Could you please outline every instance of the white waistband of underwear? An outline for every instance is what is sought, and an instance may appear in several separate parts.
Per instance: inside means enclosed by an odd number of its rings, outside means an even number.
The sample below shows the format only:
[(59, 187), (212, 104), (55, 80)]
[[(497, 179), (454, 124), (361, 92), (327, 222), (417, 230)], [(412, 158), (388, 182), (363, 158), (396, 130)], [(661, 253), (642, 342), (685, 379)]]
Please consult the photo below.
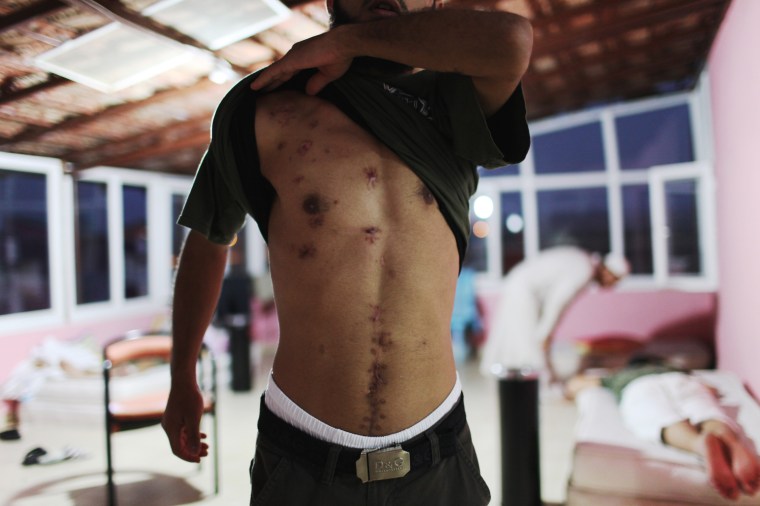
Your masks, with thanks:
[(268, 409), (278, 417), (292, 426), (301, 430), (321, 440), (346, 447), (360, 449), (376, 449), (400, 444), (424, 432), (446, 416), (456, 404), (462, 392), (460, 379), (457, 372), (455, 384), (448, 396), (435, 410), (419, 422), (406, 429), (393, 434), (382, 436), (364, 436), (335, 428), (317, 419), (305, 411), (282, 392), (275, 382), (271, 372), (265, 394), (265, 403)]

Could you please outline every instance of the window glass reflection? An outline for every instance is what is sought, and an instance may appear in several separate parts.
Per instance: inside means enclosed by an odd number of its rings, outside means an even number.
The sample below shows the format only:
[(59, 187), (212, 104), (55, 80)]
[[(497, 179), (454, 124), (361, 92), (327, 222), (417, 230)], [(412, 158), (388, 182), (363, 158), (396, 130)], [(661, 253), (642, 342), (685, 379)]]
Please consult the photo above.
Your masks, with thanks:
[(502, 259), (501, 266), (502, 270), (501, 274), (505, 275), (517, 264), (524, 259), (524, 234), (525, 226), (522, 208), (522, 195), (518, 192), (501, 193), (501, 233)]
[(107, 201), (107, 187), (105, 183), (78, 181), (76, 185), (77, 218), (76, 253), (76, 272), (77, 304), (83, 304), (110, 300), (110, 274)]
[(610, 250), (609, 221), (606, 187), (585, 188), (539, 191), (537, 195), (539, 223), (539, 248), (544, 249), (561, 245), (574, 245), (592, 252), (606, 253)]
[(479, 167), (478, 170), (480, 177), (486, 177), (509, 176), (515, 176), (519, 175), (519, 170), (520, 164), (516, 165), (509, 165), (492, 169), (487, 169), (483, 167)]
[(171, 262), (172, 274), (176, 268), (181, 250), (186, 234), (186, 228), (176, 223), (178, 220), (185, 202), (186, 196), (181, 194), (172, 194), (171, 199), (171, 222), (172, 238)]
[(697, 181), (693, 179), (685, 179), (664, 182), (668, 247), (668, 270), (670, 274), (699, 274), (701, 270), (700, 236), (698, 223), (697, 198)]
[(605, 171), (605, 166), (601, 125), (599, 121), (570, 128), (534, 136), (532, 142), (536, 174), (588, 172)]
[(649, 186), (645, 184), (638, 185), (627, 185), (622, 188), (623, 213), (624, 217), (624, 247), (625, 255), (631, 266), (631, 273), (636, 274), (653, 274), (653, 252), (651, 223)]
[(625, 170), (647, 168), (658, 165), (689, 162), (694, 160), (693, 144), (692, 140), (689, 109), (687, 104), (670, 107), (633, 115), (618, 117), (615, 121), (618, 149), (621, 168)]
[(47, 209), (47, 183), (45, 175), (24, 173), (0, 169), (0, 315), (51, 308)]
[(144, 296), (148, 294), (148, 255), (147, 232), (147, 191), (145, 187), (131, 186), (123, 186), (123, 220), (124, 242), (124, 295), (126, 299)]

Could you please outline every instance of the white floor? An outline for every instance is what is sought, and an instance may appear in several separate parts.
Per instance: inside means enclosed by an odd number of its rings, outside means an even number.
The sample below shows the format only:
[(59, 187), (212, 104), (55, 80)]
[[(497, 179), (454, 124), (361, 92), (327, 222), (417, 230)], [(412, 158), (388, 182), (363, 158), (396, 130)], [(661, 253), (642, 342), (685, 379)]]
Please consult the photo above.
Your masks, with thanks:
[[(221, 505), (248, 505), (249, 486), (247, 472), (255, 441), (259, 398), (265, 382), (265, 368), (261, 368), (252, 392), (240, 394), (221, 387), (219, 405), (221, 490), (218, 496), (211, 495), (211, 466), (207, 464), (200, 470), (194, 465), (182, 462), (171, 455), (165, 437), (158, 426), (114, 436), (114, 456), (120, 505), (167, 506), (186, 504)], [(87, 424), (46, 423), (39, 421), (22, 425), (22, 440), (13, 442), (0, 442), (0, 506), (99, 506), (105, 504), (105, 438), (101, 423), (94, 422)], [(501, 505), (499, 414), (496, 383), (481, 376), (473, 363), (460, 368), (468, 415), (484, 478), (491, 488), (494, 506)], [(545, 504), (563, 504), (572, 450), (571, 438), (576, 414), (574, 405), (552, 391), (544, 390), (540, 408), (541, 430), (541, 474), (542, 496)], [(34, 447), (42, 447), (52, 453), (68, 445), (88, 453), (86, 457), (49, 465), (21, 466), (24, 455)]]

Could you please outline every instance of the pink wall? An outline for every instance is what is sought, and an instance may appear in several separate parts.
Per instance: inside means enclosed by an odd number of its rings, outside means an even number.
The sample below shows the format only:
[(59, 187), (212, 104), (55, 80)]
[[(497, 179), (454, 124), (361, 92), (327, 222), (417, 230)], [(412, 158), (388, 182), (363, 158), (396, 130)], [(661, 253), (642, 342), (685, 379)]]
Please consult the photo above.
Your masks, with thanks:
[[(615, 291), (590, 289), (583, 293), (568, 307), (555, 331), (555, 340), (560, 341), (606, 337), (624, 337), (644, 341), (659, 337), (674, 338), (684, 337), (700, 339), (712, 344), (714, 336), (716, 302), (714, 293), (704, 292), (686, 292), (670, 290), (646, 291)], [(489, 293), (480, 298), (487, 326), (493, 308), (498, 301), (498, 293)]]
[(0, 334), (0, 385), (4, 382), (18, 363), (27, 357), (30, 350), (44, 339), (49, 336), (64, 340), (83, 338), (91, 338), (100, 343), (120, 336), (131, 330), (154, 330), (163, 326), (166, 322), (167, 315), (162, 313), (152, 313), (135, 315), (129, 317), (113, 318), (106, 320), (99, 320), (83, 323), (61, 326), (24, 333), (8, 334)]
[(720, 279), (717, 338), (718, 366), (736, 373), (749, 384), (754, 393), (760, 393), (760, 295), (757, 290), (760, 279), (760, 155), (758, 151), (758, 139), (760, 135), (760, 60), (757, 55), (760, 43), (760, 0), (733, 0), (713, 46), (708, 63), (711, 89), (717, 187), (717, 218)]

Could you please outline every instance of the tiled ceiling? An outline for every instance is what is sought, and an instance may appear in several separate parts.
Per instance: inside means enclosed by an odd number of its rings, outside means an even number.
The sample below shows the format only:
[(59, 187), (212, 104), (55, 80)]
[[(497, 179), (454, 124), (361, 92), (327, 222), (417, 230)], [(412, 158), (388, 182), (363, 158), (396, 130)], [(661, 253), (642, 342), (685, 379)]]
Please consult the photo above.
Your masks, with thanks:
[[(213, 110), (232, 83), (216, 84), (209, 79), (209, 65), (193, 60), (120, 91), (105, 94), (45, 71), (35, 64), (36, 56), (117, 20), (151, 34), (201, 49), (215, 61), (242, 75), (257, 70), (288, 50), (294, 42), (326, 30), (327, 18), (322, 2), (306, 3), (296, 0), (284, 2), (294, 11), (288, 19), (260, 33), (212, 51), (189, 36), (140, 13), (156, 0), (3, 0), (0, 5), (0, 151), (50, 156), (64, 160), (71, 171), (104, 165), (192, 175), (208, 141), (208, 129)], [(599, 104), (691, 89), (696, 83), (730, 0), (485, 0), (531, 19), (535, 36), (532, 63), (523, 82), (531, 120)], [(455, 0), (464, 4), (480, 0)]]

